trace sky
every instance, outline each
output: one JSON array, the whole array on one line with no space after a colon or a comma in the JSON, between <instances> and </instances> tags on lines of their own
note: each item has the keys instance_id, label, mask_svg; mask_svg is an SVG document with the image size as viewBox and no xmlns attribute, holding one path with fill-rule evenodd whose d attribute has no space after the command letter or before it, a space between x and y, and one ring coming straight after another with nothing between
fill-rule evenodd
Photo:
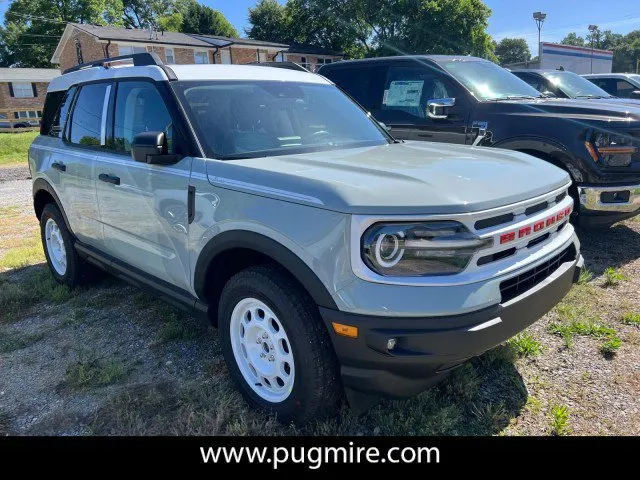
<instances>
[{"instance_id":1,"label":"sky","mask_svg":"<svg viewBox=\"0 0 640 480\"><path fill-rule=\"evenodd\" d=\"M588 24L597 24L603 30L608 29L623 34L635 29L640 29L640 11L637 0L564 0L484 0L493 12L489 20L489 33L497 40L506 37L524 37L528 42L533 55L537 55L537 28L532 17L533 11L542 11L548 14L542 30L542 41L558 42L568 33L574 31L585 37ZM242 35L247 24L248 8L256 4L258 0L200 0L205 4L222 12ZM10 0L0 0L0 14L2 18ZM287 0L277 0L284 4Z\"/></svg>"}]
</instances>

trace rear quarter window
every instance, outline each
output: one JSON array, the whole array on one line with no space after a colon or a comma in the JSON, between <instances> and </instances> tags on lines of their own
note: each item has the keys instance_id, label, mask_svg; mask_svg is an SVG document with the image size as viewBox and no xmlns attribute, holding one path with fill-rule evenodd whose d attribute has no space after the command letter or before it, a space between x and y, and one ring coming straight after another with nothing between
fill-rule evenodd
<instances>
[{"instance_id":1,"label":"rear quarter window","mask_svg":"<svg viewBox=\"0 0 640 480\"><path fill-rule=\"evenodd\" d=\"M65 94L65 91L47 92L42 118L40 133L42 135L49 135L50 130L63 98Z\"/></svg>"}]
</instances>

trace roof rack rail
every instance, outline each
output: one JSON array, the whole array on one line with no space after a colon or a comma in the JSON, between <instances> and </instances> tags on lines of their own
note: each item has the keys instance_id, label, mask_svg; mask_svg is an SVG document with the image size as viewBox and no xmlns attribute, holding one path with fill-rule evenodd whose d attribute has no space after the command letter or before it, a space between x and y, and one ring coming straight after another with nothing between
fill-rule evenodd
<instances>
[{"instance_id":1,"label":"roof rack rail","mask_svg":"<svg viewBox=\"0 0 640 480\"><path fill-rule=\"evenodd\" d=\"M109 68L110 64L132 61L134 66L159 66L163 68L164 64L159 56L153 52L146 52L107 58L91 62L83 63L67 69L62 72L65 74L93 67L102 67Z\"/></svg>"},{"instance_id":2,"label":"roof rack rail","mask_svg":"<svg viewBox=\"0 0 640 480\"><path fill-rule=\"evenodd\" d=\"M249 63L249 65L257 66L261 66L287 69L299 71L310 72L310 71L301 65L297 63L288 61L284 62L256 62L258 61Z\"/></svg>"}]
</instances>

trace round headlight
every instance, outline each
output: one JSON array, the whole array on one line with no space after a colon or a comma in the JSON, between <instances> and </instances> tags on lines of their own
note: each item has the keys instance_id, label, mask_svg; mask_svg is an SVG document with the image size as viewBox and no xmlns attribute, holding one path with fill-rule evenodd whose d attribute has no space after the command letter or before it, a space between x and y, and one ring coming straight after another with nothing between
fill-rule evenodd
<instances>
[{"instance_id":1,"label":"round headlight","mask_svg":"<svg viewBox=\"0 0 640 480\"><path fill-rule=\"evenodd\" d=\"M378 235L375 242L374 253L377 261L382 267L389 268L395 266L402 258L405 251L403 247L404 237L404 232L392 233L385 233L383 232Z\"/></svg>"},{"instance_id":2,"label":"round headlight","mask_svg":"<svg viewBox=\"0 0 640 480\"><path fill-rule=\"evenodd\" d=\"M367 229L361 240L361 256L366 265L376 273L386 276L418 276L455 274L464 270L477 250L486 246L491 240L482 239L473 234L462 223L450 221L433 221L416 223L377 223Z\"/></svg>"}]
</instances>

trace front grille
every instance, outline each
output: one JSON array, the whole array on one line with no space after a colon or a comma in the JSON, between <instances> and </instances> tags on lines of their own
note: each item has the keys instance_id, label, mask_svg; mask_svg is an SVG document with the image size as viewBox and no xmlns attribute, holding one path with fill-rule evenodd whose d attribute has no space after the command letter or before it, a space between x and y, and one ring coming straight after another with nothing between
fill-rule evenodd
<instances>
[{"instance_id":1,"label":"front grille","mask_svg":"<svg viewBox=\"0 0 640 480\"><path fill-rule=\"evenodd\" d=\"M517 216L513 213L508 213L482 219L475 222L474 227L477 230L482 230L510 223L514 221ZM566 197L567 192L565 191L555 196L533 205L528 206L524 211L524 215L528 217L549 208L555 201L555 205L560 202Z\"/></svg>"},{"instance_id":2,"label":"front grille","mask_svg":"<svg viewBox=\"0 0 640 480\"><path fill-rule=\"evenodd\" d=\"M474 226L477 230L481 230L487 228L492 227L511 222L513 221L515 217L513 213L504 214L499 216L489 218L477 221Z\"/></svg>"},{"instance_id":3,"label":"front grille","mask_svg":"<svg viewBox=\"0 0 640 480\"><path fill-rule=\"evenodd\" d=\"M525 210L525 215L529 216L533 214L541 211L546 209L549 205L548 202L543 202L536 205L529 207Z\"/></svg>"},{"instance_id":4,"label":"front grille","mask_svg":"<svg viewBox=\"0 0 640 480\"><path fill-rule=\"evenodd\" d=\"M575 260L577 252L573 244L561 253L555 256L549 260L517 276L501 282L500 289L502 299L502 303L507 302L527 291L546 279L554 272L565 262Z\"/></svg>"}]
</instances>

